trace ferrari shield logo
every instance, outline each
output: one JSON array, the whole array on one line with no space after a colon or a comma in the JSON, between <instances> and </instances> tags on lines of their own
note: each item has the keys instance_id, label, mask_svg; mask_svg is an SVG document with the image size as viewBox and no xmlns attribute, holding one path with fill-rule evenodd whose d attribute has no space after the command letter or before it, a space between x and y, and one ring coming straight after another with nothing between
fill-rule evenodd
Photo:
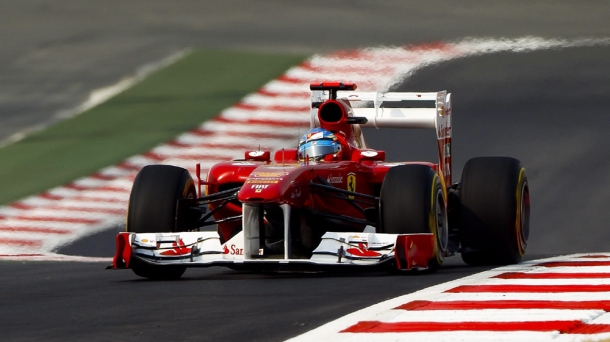
<instances>
[{"instance_id":1,"label":"ferrari shield logo","mask_svg":"<svg viewBox=\"0 0 610 342\"><path fill-rule=\"evenodd\" d=\"M352 192L356 192L356 175L353 173L349 173L347 177L347 190ZM348 196L349 199L353 199L355 197L350 195L351 196Z\"/></svg>"}]
</instances>

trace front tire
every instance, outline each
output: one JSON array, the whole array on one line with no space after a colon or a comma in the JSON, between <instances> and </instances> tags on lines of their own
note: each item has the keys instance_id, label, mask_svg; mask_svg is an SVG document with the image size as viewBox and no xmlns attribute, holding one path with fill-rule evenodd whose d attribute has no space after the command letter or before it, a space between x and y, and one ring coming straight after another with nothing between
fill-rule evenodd
<instances>
[{"instance_id":1,"label":"front tire","mask_svg":"<svg viewBox=\"0 0 610 342\"><path fill-rule=\"evenodd\" d=\"M175 219L177 200L183 198L196 198L194 182L187 170L182 168L168 165L148 165L141 169L136 177L130 194L126 228L128 232L141 233L175 232Z\"/></svg>"},{"instance_id":2,"label":"front tire","mask_svg":"<svg viewBox=\"0 0 610 342\"><path fill-rule=\"evenodd\" d=\"M178 200L184 198L197 198L193 179L186 169L168 165L148 165L141 169L135 179L130 195L126 227L127 231L135 233L151 233L176 232L176 208ZM139 276L151 279L162 280L179 279L186 270L185 266L155 266L133 257L130 266L134 273Z\"/></svg>"},{"instance_id":3,"label":"front tire","mask_svg":"<svg viewBox=\"0 0 610 342\"><path fill-rule=\"evenodd\" d=\"M441 266L447 251L448 239L448 224L446 207L445 192L438 174L431 167L424 165L403 165L393 167L387 172L382 185L380 196L380 232L394 234L434 233L435 242L434 257L429 263L429 268L434 270Z\"/></svg>"},{"instance_id":4,"label":"front tire","mask_svg":"<svg viewBox=\"0 0 610 342\"><path fill-rule=\"evenodd\" d=\"M526 249L529 236L529 221L530 205L529 186L525 171L519 160L507 157L477 157L469 160L464 167L460 185L461 218L460 239L462 246L462 259L469 265L483 265L496 264L503 265L517 263L521 261Z\"/></svg>"}]
</instances>

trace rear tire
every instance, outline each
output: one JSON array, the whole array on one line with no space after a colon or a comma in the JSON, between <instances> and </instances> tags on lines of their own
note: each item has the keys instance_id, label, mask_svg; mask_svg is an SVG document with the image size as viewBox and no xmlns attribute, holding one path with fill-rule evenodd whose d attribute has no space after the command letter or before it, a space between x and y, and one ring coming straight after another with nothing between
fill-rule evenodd
<instances>
[{"instance_id":1,"label":"rear tire","mask_svg":"<svg viewBox=\"0 0 610 342\"><path fill-rule=\"evenodd\" d=\"M429 263L429 268L433 270L442 265L447 250L448 240L448 225L445 194L440 178L433 169L425 165L403 165L393 167L387 172L382 185L380 196L380 231L384 233L397 234L426 233L433 233L435 238L434 258Z\"/></svg>"},{"instance_id":2,"label":"rear tire","mask_svg":"<svg viewBox=\"0 0 610 342\"><path fill-rule=\"evenodd\" d=\"M460 185L460 214L461 218L460 239L463 250L461 254L465 263L472 265L513 264L521 261L526 249L529 236L529 224L530 202L528 181L524 169L519 160L507 157L481 157L470 159L464 167Z\"/></svg>"},{"instance_id":3,"label":"rear tire","mask_svg":"<svg viewBox=\"0 0 610 342\"><path fill-rule=\"evenodd\" d=\"M126 230L135 233L150 233L175 232L176 222L176 208L178 199L185 198L197 198L193 179L186 169L168 165L148 165L141 169L134 181L130 196L127 218ZM187 268L183 266L154 266L133 257L130 266L136 275L151 279L160 279L167 280L180 278Z\"/></svg>"}]
</instances>

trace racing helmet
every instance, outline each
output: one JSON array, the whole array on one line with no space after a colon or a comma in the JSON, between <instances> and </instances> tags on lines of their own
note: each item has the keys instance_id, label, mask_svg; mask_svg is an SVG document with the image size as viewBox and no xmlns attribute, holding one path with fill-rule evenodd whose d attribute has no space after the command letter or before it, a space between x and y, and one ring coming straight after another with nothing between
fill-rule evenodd
<instances>
[{"instance_id":1,"label":"racing helmet","mask_svg":"<svg viewBox=\"0 0 610 342\"><path fill-rule=\"evenodd\" d=\"M341 151L341 145L334 134L331 132L322 128L313 128L303 135L300 140L297 152L299 160L319 161L324 160L325 156L330 154L335 155Z\"/></svg>"}]
</instances>

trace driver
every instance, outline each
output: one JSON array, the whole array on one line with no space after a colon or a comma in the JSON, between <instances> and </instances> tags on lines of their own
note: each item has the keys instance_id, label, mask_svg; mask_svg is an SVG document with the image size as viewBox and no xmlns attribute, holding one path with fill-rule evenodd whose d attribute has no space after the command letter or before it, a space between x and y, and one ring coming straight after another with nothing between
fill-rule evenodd
<instances>
[{"instance_id":1,"label":"driver","mask_svg":"<svg viewBox=\"0 0 610 342\"><path fill-rule=\"evenodd\" d=\"M341 151L341 145L335 135L331 132L322 128L313 128L303 135L300 140L298 150L297 149L298 159L301 161L309 160L310 161L323 161L327 155L337 156Z\"/></svg>"}]
</instances>

